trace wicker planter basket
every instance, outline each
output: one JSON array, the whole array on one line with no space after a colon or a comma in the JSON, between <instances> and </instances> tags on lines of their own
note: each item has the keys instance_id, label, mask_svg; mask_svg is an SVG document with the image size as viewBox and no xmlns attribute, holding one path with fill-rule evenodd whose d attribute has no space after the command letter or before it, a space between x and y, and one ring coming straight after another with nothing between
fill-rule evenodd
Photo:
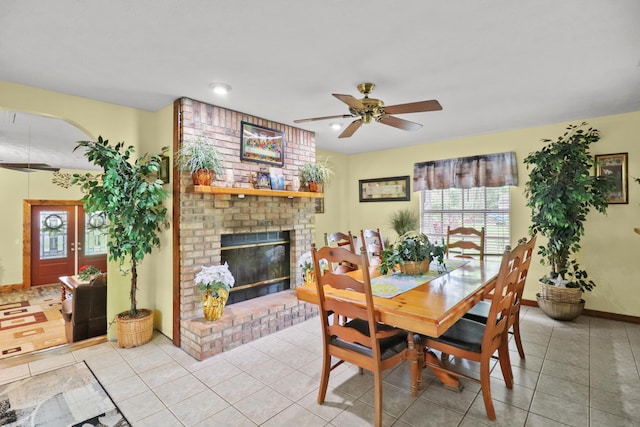
<instances>
[{"instance_id":1,"label":"wicker planter basket","mask_svg":"<svg viewBox=\"0 0 640 427\"><path fill-rule=\"evenodd\" d=\"M540 282L540 292L539 294L540 298L551 301L571 303L577 303L581 302L582 292L580 288L572 288L560 287L552 285L547 284Z\"/></svg>"},{"instance_id":2,"label":"wicker planter basket","mask_svg":"<svg viewBox=\"0 0 640 427\"><path fill-rule=\"evenodd\" d=\"M560 320L572 320L578 317L582 312L586 302L583 299L576 303L555 301L542 298L540 294L537 294L537 299L538 305L543 312L553 319Z\"/></svg>"},{"instance_id":3,"label":"wicker planter basket","mask_svg":"<svg viewBox=\"0 0 640 427\"><path fill-rule=\"evenodd\" d=\"M140 314L137 318L121 317L122 312L116 316L117 334L117 342L119 347L124 348L128 348L140 346L151 341L153 334L153 312L148 309L139 309Z\"/></svg>"},{"instance_id":4,"label":"wicker planter basket","mask_svg":"<svg viewBox=\"0 0 640 427\"><path fill-rule=\"evenodd\" d=\"M400 269L402 273L409 275L418 275L428 273L430 264L429 260L425 260L420 262L410 261L405 261L404 264L400 265Z\"/></svg>"}]
</instances>

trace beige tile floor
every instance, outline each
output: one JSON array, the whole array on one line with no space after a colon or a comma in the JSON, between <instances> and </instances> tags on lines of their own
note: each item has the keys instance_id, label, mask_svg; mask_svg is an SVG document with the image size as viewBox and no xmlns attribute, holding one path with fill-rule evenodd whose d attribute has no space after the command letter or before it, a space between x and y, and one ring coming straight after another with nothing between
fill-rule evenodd
<instances>
[{"instance_id":1,"label":"beige tile floor","mask_svg":"<svg viewBox=\"0 0 640 427\"><path fill-rule=\"evenodd\" d=\"M370 426L373 420L373 400L372 379L369 374L360 375L355 367L342 365L332 373L325 405L316 404L321 351L319 322L316 318L201 362L195 360L158 333L148 345L132 349L120 349L109 342L65 353L59 351L25 364L0 365L0 384L83 360L87 362L122 411L135 426ZM520 360L516 351L511 353L515 379L514 389L509 390L504 387L499 368L493 370L492 392L498 420L491 422L487 420L478 384L464 381L465 389L460 393L445 390L428 371L424 376L425 386L414 399L409 392L409 368L404 364L386 373L384 387L384 426L470 426L487 425L512 426L640 426L640 325L582 316L572 322L559 322L550 319L536 308L525 307L521 317L526 361ZM461 368L474 370L474 366L461 364Z\"/></svg>"}]
</instances>

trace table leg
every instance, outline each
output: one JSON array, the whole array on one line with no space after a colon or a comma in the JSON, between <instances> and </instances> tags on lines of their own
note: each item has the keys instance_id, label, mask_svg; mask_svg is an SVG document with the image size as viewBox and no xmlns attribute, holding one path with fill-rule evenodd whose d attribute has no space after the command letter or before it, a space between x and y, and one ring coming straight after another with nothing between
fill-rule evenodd
<instances>
[{"instance_id":1,"label":"table leg","mask_svg":"<svg viewBox=\"0 0 640 427\"><path fill-rule=\"evenodd\" d=\"M417 397L417 393L422 387L422 371L424 363L424 358L423 347L419 341L417 346L414 341L414 334L409 331L408 335L409 363L410 363L412 380L411 383L411 392L413 397Z\"/></svg>"},{"instance_id":2,"label":"table leg","mask_svg":"<svg viewBox=\"0 0 640 427\"><path fill-rule=\"evenodd\" d=\"M445 388L455 391L462 391L463 386L455 375L453 375L448 371L443 368L442 362L431 350L427 350L424 354L424 359L427 366L432 369L432 370L436 376L442 383Z\"/></svg>"}]
</instances>

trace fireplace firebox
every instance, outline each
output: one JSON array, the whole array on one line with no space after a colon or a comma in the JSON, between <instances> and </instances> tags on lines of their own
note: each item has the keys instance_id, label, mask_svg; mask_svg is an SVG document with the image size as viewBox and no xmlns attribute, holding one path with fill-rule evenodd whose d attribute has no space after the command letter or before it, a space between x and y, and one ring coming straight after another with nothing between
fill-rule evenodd
<instances>
[{"instance_id":1,"label":"fireplace firebox","mask_svg":"<svg viewBox=\"0 0 640 427\"><path fill-rule=\"evenodd\" d=\"M227 304L231 304L290 289L290 244L289 231L275 231L271 232L227 234L221 236L221 263L227 262L230 270L235 279L235 285L231 290Z\"/></svg>"}]
</instances>

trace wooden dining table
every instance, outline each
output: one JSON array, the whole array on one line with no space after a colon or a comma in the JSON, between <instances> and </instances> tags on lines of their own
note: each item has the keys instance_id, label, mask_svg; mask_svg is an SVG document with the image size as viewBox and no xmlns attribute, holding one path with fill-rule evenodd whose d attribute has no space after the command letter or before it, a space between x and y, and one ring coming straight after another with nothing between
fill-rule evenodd
<instances>
[{"instance_id":1,"label":"wooden dining table","mask_svg":"<svg viewBox=\"0 0 640 427\"><path fill-rule=\"evenodd\" d=\"M439 337L494 288L500 265L500 261L486 260L469 260L468 263L391 298L374 297L374 303L381 322L416 333L432 337ZM325 293L328 298L342 299L365 305L364 294L346 290L338 290L326 287ZM295 288L299 300L318 305L318 297L315 283L308 283ZM457 378L447 374L434 372L446 387L454 389L461 389ZM361 280L363 273L359 270L348 273ZM379 271L374 268L370 268L371 277L379 276ZM411 390L415 396L417 390Z\"/></svg>"}]
</instances>

